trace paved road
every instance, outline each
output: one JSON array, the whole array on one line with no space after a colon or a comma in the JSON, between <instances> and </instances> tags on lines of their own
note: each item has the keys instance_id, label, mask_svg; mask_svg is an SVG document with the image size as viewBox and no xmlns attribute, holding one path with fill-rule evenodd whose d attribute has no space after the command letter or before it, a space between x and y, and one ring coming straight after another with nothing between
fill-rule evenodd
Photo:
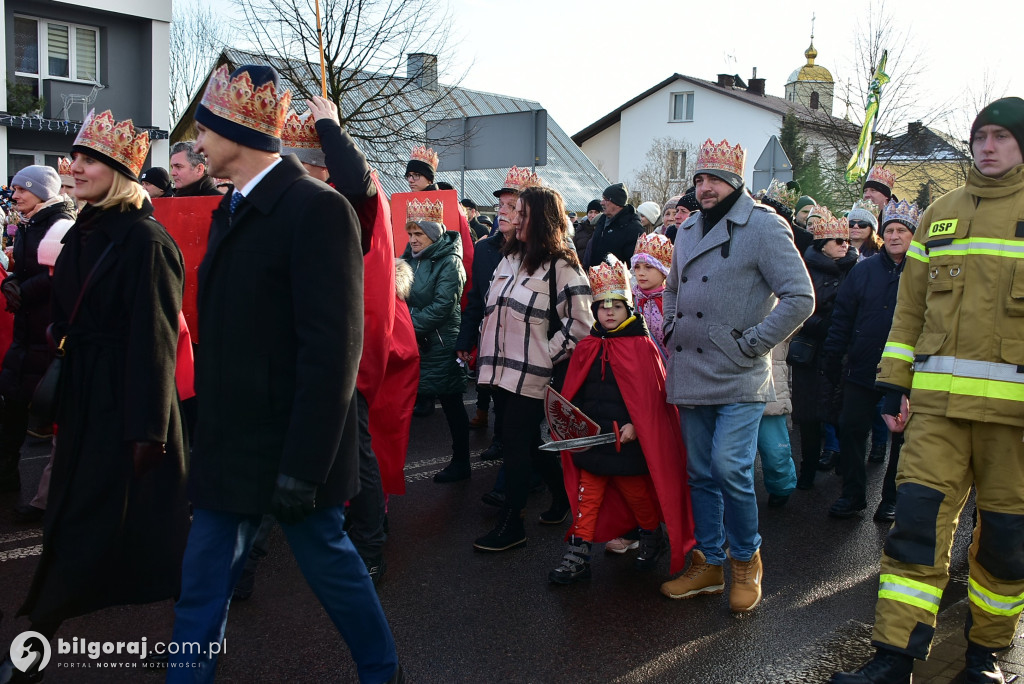
<instances>
[{"instance_id":1,"label":"paved road","mask_svg":"<svg viewBox=\"0 0 1024 684\"><path fill-rule=\"evenodd\" d=\"M429 418L415 419L407 469L408 494L390 499L388 569L379 592L411 682L823 682L836 669L854 666L868 657L880 549L886 529L868 518L843 521L829 519L824 512L839 493L839 477L821 472L815 490L795 493L784 509L761 508L765 600L753 614L737 617L728 612L727 595L672 602L659 594L658 586L668 576L667 557L654 573L635 572L629 557L596 553L591 582L565 587L548 584L546 576L561 556L565 528L537 525L536 516L548 506L546 495L532 495L527 512L529 544L523 549L496 555L473 553L471 540L490 529L495 511L480 503L480 496L490 488L498 468L475 457L490 441L482 430L472 434L474 470L471 481L439 486L429 478L446 463L450 448L441 410ZM301 577L279 529L272 534L272 552L261 567L253 598L232 608L218 682L283 682L356 681L346 648ZM3 645L28 625L24 619L11 620L26 592L41 541L40 528L15 526L8 517L15 495L0 495L0 639ZM111 609L67 622L58 635L96 640L166 640L174 620L171 603L146 606ZM47 669L47 682L161 681L159 672L106 670L86 657L60 655ZM953 578L943 600L954 619L940 625L940 640L960 632L965 591L967 530L961 530L954 551ZM26 447L25 492L33 490L47 454L45 443ZM884 466L870 466L870 512L877 501Z\"/></svg>"}]
</instances>

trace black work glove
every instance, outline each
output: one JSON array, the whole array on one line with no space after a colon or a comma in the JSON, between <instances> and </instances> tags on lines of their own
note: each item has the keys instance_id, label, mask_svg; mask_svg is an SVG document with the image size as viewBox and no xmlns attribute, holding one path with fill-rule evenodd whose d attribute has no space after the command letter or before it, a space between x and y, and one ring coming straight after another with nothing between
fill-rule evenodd
<instances>
[{"instance_id":1,"label":"black work glove","mask_svg":"<svg viewBox=\"0 0 1024 684\"><path fill-rule=\"evenodd\" d=\"M141 477L158 466L166 453L166 449L163 443L145 441L132 443L132 453L134 473L137 478Z\"/></svg>"},{"instance_id":2,"label":"black work glove","mask_svg":"<svg viewBox=\"0 0 1024 684\"><path fill-rule=\"evenodd\" d=\"M826 378L834 387L838 387L841 383L842 377L842 357L834 354L825 355L823 362L823 372Z\"/></svg>"},{"instance_id":3,"label":"black work glove","mask_svg":"<svg viewBox=\"0 0 1024 684\"><path fill-rule=\"evenodd\" d=\"M273 494L271 502L272 512L281 523L288 524L297 524L314 512L317 489L317 484L282 474L279 474L276 483L276 488Z\"/></svg>"},{"instance_id":4,"label":"black work glove","mask_svg":"<svg viewBox=\"0 0 1024 684\"><path fill-rule=\"evenodd\" d=\"M882 415L899 416L901 412L901 404L904 394L901 390L891 389L886 392L883 400L880 412Z\"/></svg>"},{"instance_id":5,"label":"black work glove","mask_svg":"<svg viewBox=\"0 0 1024 684\"><path fill-rule=\"evenodd\" d=\"M19 310L21 303L21 292L19 283L13 279L8 279L0 286L0 290L6 299L6 311L14 313Z\"/></svg>"}]
</instances>

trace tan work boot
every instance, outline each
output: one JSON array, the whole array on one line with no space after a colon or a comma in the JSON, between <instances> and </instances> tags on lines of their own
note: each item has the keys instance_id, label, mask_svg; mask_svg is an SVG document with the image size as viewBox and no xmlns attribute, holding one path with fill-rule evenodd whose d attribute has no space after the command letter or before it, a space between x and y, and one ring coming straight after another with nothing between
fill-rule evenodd
<instances>
[{"instance_id":1,"label":"tan work boot","mask_svg":"<svg viewBox=\"0 0 1024 684\"><path fill-rule=\"evenodd\" d=\"M758 549L749 561L740 561L730 557L731 573L730 600L730 609L734 612L743 612L750 611L757 607L762 598L761 583L763 571L760 554Z\"/></svg>"},{"instance_id":2,"label":"tan work boot","mask_svg":"<svg viewBox=\"0 0 1024 684\"><path fill-rule=\"evenodd\" d=\"M488 412L483 410L477 409L474 418L469 419L469 428L474 429L484 428L488 427Z\"/></svg>"},{"instance_id":3,"label":"tan work boot","mask_svg":"<svg viewBox=\"0 0 1024 684\"><path fill-rule=\"evenodd\" d=\"M692 553L689 568L680 576L661 585L661 593L672 599L687 599L702 594L721 594L724 590L724 575L722 566L709 564L701 551L695 549Z\"/></svg>"}]
</instances>

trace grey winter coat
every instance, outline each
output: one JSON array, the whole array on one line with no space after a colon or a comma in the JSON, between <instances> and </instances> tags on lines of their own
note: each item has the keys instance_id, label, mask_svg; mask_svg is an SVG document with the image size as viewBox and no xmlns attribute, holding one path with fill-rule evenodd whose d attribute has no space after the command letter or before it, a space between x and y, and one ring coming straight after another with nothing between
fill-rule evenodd
<instances>
[{"instance_id":1,"label":"grey winter coat","mask_svg":"<svg viewBox=\"0 0 1024 684\"><path fill-rule=\"evenodd\" d=\"M667 378L667 401L681 405L717 405L745 402L766 402L776 399L772 381L770 350L791 335L814 310L814 297L811 281L785 222L770 208L756 204L744 190L742 195L722 219L704 237L702 212L694 213L678 230L671 267L663 297L665 345L670 354Z\"/></svg>"}]
</instances>

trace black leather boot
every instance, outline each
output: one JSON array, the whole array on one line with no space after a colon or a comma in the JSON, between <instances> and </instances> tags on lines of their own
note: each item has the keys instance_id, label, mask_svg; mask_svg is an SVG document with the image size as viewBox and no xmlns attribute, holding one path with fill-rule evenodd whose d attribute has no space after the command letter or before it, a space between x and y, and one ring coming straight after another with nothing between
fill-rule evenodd
<instances>
[{"instance_id":1,"label":"black leather boot","mask_svg":"<svg viewBox=\"0 0 1024 684\"><path fill-rule=\"evenodd\" d=\"M962 678L963 684L1002 684L1005 680L998 664L996 651L979 645L969 641L965 659L965 667Z\"/></svg>"},{"instance_id":2,"label":"black leather boot","mask_svg":"<svg viewBox=\"0 0 1024 684\"><path fill-rule=\"evenodd\" d=\"M878 648L874 657L864 665L852 673L837 673L832 676L829 684L911 684L914 661L913 657L885 649Z\"/></svg>"},{"instance_id":3,"label":"black leather boot","mask_svg":"<svg viewBox=\"0 0 1024 684\"><path fill-rule=\"evenodd\" d=\"M513 549L526 545L526 539L522 510L515 510L506 507L502 509L497 525L487 534L475 540L474 548L480 551L489 552L499 552Z\"/></svg>"}]
</instances>

